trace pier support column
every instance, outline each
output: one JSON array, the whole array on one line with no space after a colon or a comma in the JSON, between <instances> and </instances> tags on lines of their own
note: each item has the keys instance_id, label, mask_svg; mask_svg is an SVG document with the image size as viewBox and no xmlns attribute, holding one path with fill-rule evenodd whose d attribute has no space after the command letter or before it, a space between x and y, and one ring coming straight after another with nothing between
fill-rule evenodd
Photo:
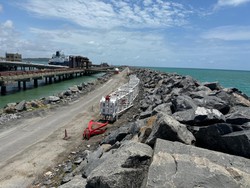
<instances>
[{"instance_id":1,"label":"pier support column","mask_svg":"<svg viewBox=\"0 0 250 188\"><path fill-rule=\"evenodd\" d=\"M48 84L48 77L45 77L45 84Z\"/></svg>"},{"instance_id":2,"label":"pier support column","mask_svg":"<svg viewBox=\"0 0 250 188\"><path fill-rule=\"evenodd\" d=\"M34 87L38 87L38 79L34 79Z\"/></svg>"},{"instance_id":3,"label":"pier support column","mask_svg":"<svg viewBox=\"0 0 250 188\"><path fill-rule=\"evenodd\" d=\"M26 90L26 81L23 81L23 90Z\"/></svg>"},{"instance_id":4,"label":"pier support column","mask_svg":"<svg viewBox=\"0 0 250 188\"><path fill-rule=\"evenodd\" d=\"M2 85L1 88L1 95L6 95L7 89L6 90L6 85Z\"/></svg>"},{"instance_id":5,"label":"pier support column","mask_svg":"<svg viewBox=\"0 0 250 188\"><path fill-rule=\"evenodd\" d=\"M18 81L18 88L20 91L21 87L21 81Z\"/></svg>"},{"instance_id":6,"label":"pier support column","mask_svg":"<svg viewBox=\"0 0 250 188\"><path fill-rule=\"evenodd\" d=\"M49 84L52 84L52 77L49 77Z\"/></svg>"}]
</instances>

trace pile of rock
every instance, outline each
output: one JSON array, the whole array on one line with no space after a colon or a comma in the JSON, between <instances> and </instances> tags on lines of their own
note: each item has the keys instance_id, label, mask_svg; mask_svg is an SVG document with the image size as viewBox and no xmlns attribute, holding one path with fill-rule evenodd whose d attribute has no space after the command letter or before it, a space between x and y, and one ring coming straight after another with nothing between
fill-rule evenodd
<instances>
[{"instance_id":1,"label":"pile of rock","mask_svg":"<svg viewBox=\"0 0 250 188\"><path fill-rule=\"evenodd\" d=\"M98 149L92 152L86 150L77 169L70 174L70 181L61 185L62 188L73 187L168 187L250 187L250 168L249 164L250 152L250 102L248 97L236 89L224 89L217 83L208 83L202 84L188 76L182 76L175 74L160 73L148 70L139 69L134 71L141 80L141 93L143 93L140 99L139 104L134 107L140 109L139 114L134 114L135 121L122 125L116 130L112 132L103 139Z\"/></svg>"}]
</instances>

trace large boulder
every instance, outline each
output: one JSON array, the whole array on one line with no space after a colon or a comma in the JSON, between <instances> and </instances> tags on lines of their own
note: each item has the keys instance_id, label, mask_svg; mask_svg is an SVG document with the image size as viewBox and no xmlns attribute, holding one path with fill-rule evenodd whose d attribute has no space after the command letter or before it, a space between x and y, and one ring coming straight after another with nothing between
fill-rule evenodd
<instances>
[{"instance_id":1,"label":"large boulder","mask_svg":"<svg viewBox=\"0 0 250 188\"><path fill-rule=\"evenodd\" d=\"M212 90L219 90L223 88L218 84L220 83L217 82L206 82L202 83L203 85L211 89Z\"/></svg>"},{"instance_id":2,"label":"large boulder","mask_svg":"<svg viewBox=\"0 0 250 188\"><path fill-rule=\"evenodd\" d=\"M186 124L194 126L203 126L216 123L225 122L225 118L223 114L219 111L215 109L210 109L203 107L198 107L194 110L195 109L189 109L184 111L180 111L173 114L173 117L180 122Z\"/></svg>"},{"instance_id":3,"label":"large boulder","mask_svg":"<svg viewBox=\"0 0 250 188\"><path fill-rule=\"evenodd\" d=\"M82 178L81 175L77 175L75 176L74 176L72 180L67 183L64 184L58 187L59 188L82 188L86 187L87 184L86 179Z\"/></svg>"},{"instance_id":4,"label":"large boulder","mask_svg":"<svg viewBox=\"0 0 250 188\"><path fill-rule=\"evenodd\" d=\"M166 140L175 141L179 141L188 144L192 144L195 142L195 138L191 132L187 129L186 125L179 123L177 120L170 116L166 114L159 114L157 118L157 119L153 125L152 131L151 133L146 141L146 143L150 145L151 146L153 146L157 138L166 139Z\"/></svg>"},{"instance_id":5,"label":"large boulder","mask_svg":"<svg viewBox=\"0 0 250 188\"><path fill-rule=\"evenodd\" d=\"M15 113L16 113L16 108L14 107L18 104L16 103L9 103L5 106L4 111L6 113L10 113L8 114Z\"/></svg>"},{"instance_id":6,"label":"large boulder","mask_svg":"<svg viewBox=\"0 0 250 188\"><path fill-rule=\"evenodd\" d=\"M238 124L241 125L245 123L250 122L250 107L236 106L234 106L231 110L231 112L227 115L226 116L226 122L234 124Z\"/></svg>"},{"instance_id":7,"label":"large boulder","mask_svg":"<svg viewBox=\"0 0 250 188\"><path fill-rule=\"evenodd\" d=\"M100 164L105 160L108 154L104 153L104 148L103 146L99 146L96 150L91 153L89 153L86 157L85 161L84 162L84 168L81 170L83 178L84 177L88 177L89 174Z\"/></svg>"},{"instance_id":8,"label":"large boulder","mask_svg":"<svg viewBox=\"0 0 250 188\"><path fill-rule=\"evenodd\" d=\"M219 151L223 151L223 144L225 143L222 143L222 136L233 132L234 131L233 126L233 125L225 123L217 123L219 124L215 124L207 126L199 127L195 127L193 132L196 139L196 146Z\"/></svg>"},{"instance_id":9,"label":"large boulder","mask_svg":"<svg viewBox=\"0 0 250 188\"><path fill-rule=\"evenodd\" d=\"M87 187L104 188L114 188L118 187L120 188L137 187L141 187L144 181L147 176L147 172L151 159L153 152L152 148L145 144L140 143L131 141L125 141L123 145L109 156L106 160L93 170L87 178Z\"/></svg>"},{"instance_id":10,"label":"large boulder","mask_svg":"<svg viewBox=\"0 0 250 188\"><path fill-rule=\"evenodd\" d=\"M144 143L145 143L145 142L151 133L152 132L152 128L157 118L157 116L152 116L143 120L137 121L138 124L140 128L140 130L138 134L139 135L138 137L138 141Z\"/></svg>"},{"instance_id":11,"label":"large boulder","mask_svg":"<svg viewBox=\"0 0 250 188\"><path fill-rule=\"evenodd\" d=\"M171 92L170 88L165 85L161 85L160 87L156 89L156 94L162 96L170 93Z\"/></svg>"},{"instance_id":12,"label":"large boulder","mask_svg":"<svg viewBox=\"0 0 250 188\"><path fill-rule=\"evenodd\" d=\"M212 91L208 88L204 86L201 86L196 89L199 91L193 91L188 93L189 96L193 99L197 98L198 99L202 99L206 96L208 96L211 92Z\"/></svg>"},{"instance_id":13,"label":"large boulder","mask_svg":"<svg viewBox=\"0 0 250 188\"><path fill-rule=\"evenodd\" d=\"M221 99L215 96L204 96L204 98L194 98L194 103L198 106L212 109L216 109L220 111L221 113L226 114L229 112L230 108L229 102L225 101L224 101Z\"/></svg>"},{"instance_id":14,"label":"large boulder","mask_svg":"<svg viewBox=\"0 0 250 188\"><path fill-rule=\"evenodd\" d=\"M215 96L219 98L223 101L226 101L231 107L237 104L236 100L237 101L233 94L233 93L226 92L228 91L225 89L221 89L223 90L220 90L214 93L214 97Z\"/></svg>"},{"instance_id":15,"label":"large boulder","mask_svg":"<svg viewBox=\"0 0 250 188\"><path fill-rule=\"evenodd\" d=\"M52 102L56 102L60 101L60 98L56 96L49 96L44 100L47 100L50 104Z\"/></svg>"},{"instance_id":16,"label":"large boulder","mask_svg":"<svg viewBox=\"0 0 250 188\"><path fill-rule=\"evenodd\" d=\"M197 88L200 84L190 76L183 76L179 82L176 82L178 83L174 85L175 87L182 88L182 93L185 93L196 90Z\"/></svg>"},{"instance_id":17,"label":"large boulder","mask_svg":"<svg viewBox=\"0 0 250 188\"><path fill-rule=\"evenodd\" d=\"M176 112L171 116L174 118L178 121L184 124L192 125L196 125L197 123L195 121L195 110L193 109L188 109L184 111L180 111Z\"/></svg>"},{"instance_id":18,"label":"large boulder","mask_svg":"<svg viewBox=\"0 0 250 188\"><path fill-rule=\"evenodd\" d=\"M172 103L164 103L162 104L161 104L157 106L153 109L152 114L154 115L158 113L162 113L170 115L172 115L172 108L171 110Z\"/></svg>"},{"instance_id":19,"label":"large boulder","mask_svg":"<svg viewBox=\"0 0 250 188\"><path fill-rule=\"evenodd\" d=\"M177 142L173 142L160 139L157 139L154 150L153 160L149 168L147 183L144 187L150 188L157 187L167 188L178 187L188 188L193 187L221 187L225 188L230 187L250 187L250 171L249 160L241 157L233 156L188 145Z\"/></svg>"},{"instance_id":20,"label":"large boulder","mask_svg":"<svg viewBox=\"0 0 250 188\"><path fill-rule=\"evenodd\" d=\"M239 131L224 135L221 137L223 147L223 151L234 155L242 156L248 158L250 158L250 130L241 130L243 131Z\"/></svg>"},{"instance_id":21,"label":"large boulder","mask_svg":"<svg viewBox=\"0 0 250 188\"><path fill-rule=\"evenodd\" d=\"M140 128L137 126L139 126L138 124L139 120L138 122L133 122L123 125L119 128L113 131L102 140L101 144L109 144L113 145L114 144L118 141L120 142L121 141L129 134L134 135L138 133Z\"/></svg>"},{"instance_id":22,"label":"large boulder","mask_svg":"<svg viewBox=\"0 0 250 188\"><path fill-rule=\"evenodd\" d=\"M26 101L24 100L20 102L15 106L15 108L17 111L21 111L25 109L25 107Z\"/></svg>"},{"instance_id":23,"label":"large boulder","mask_svg":"<svg viewBox=\"0 0 250 188\"><path fill-rule=\"evenodd\" d=\"M80 91L79 90L77 86L75 85L71 87L69 87L69 89L72 93L76 93Z\"/></svg>"},{"instance_id":24,"label":"large boulder","mask_svg":"<svg viewBox=\"0 0 250 188\"><path fill-rule=\"evenodd\" d=\"M250 102L249 98L243 95L241 95L237 93L233 93L233 95L236 101L235 100L235 104L245 106L250 107Z\"/></svg>"},{"instance_id":25,"label":"large boulder","mask_svg":"<svg viewBox=\"0 0 250 188\"><path fill-rule=\"evenodd\" d=\"M208 124L216 122L223 122L225 121L225 117L224 116L221 112L216 109L210 109L203 107L198 107L195 111L195 122L202 122L206 124Z\"/></svg>"},{"instance_id":26,"label":"large boulder","mask_svg":"<svg viewBox=\"0 0 250 188\"><path fill-rule=\"evenodd\" d=\"M150 105L147 101L148 100L144 99L140 101L140 108L143 112L144 111L148 109Z\"/></svg>"},{"instance_id":27,"label":"large boulder","mask_svg":"<svg viewBox=\"0 0 250 188\"><path fill-rule=\"evenodd\" d=\"M194 102L192 98L186 95L182 95L180 96L174 97L172 101L172 106L173 112L183 111L189 109L196 109L197 107L197 106Z\"/></svg>"}]
</instances>

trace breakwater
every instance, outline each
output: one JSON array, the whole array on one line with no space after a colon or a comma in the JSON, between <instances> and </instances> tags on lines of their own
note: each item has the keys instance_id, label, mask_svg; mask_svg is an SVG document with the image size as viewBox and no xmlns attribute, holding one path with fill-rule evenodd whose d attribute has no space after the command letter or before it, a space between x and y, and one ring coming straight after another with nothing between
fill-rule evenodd
<instances>
[{"instance_id":1,"label":"breakwater","mask_svg":"<svg viewBox=\"0 0 250 188\"><path fill-rule=\"evenodd\" d=\"M184 76L188 75L201 82L216 82L220 83L220 85L227 88L231 87L235 87L242 91L244 93L250 96L250 87L249 83L250 79L250 71L236 70L229 70L209 69L205 69L185 68L177 68L157 67L150 67L151 70L154 70L162 72L171 73L176 73Z\"/></svg>"},{"instance_id":2,"label":"breakwater","mask_svg":"<svg viewBox=\"0 0 250 188\"><path fill-rule=\"evenodd\" d=\"M201 83L188 76L166 73L143 69L135 69L134 73L140 78L140 93L132 108L120 117L113 125L112 131L108 130L104 137L100 135L83 142L87 145L95 140L100 144L96 149L91 151L87 148L74 152L64 164L59 164L55 171L50 171L41 184L51 186L72 187L76 185L84 187L182 187L250 187L249 177L250 171L249 163L250 155L250 144L249 140L250 128L250 102L248 97L235 88L227 89L222 87L217 83ZM53 177L62 177L60 181L53 182Z\"/></svg>"}]
</instances>

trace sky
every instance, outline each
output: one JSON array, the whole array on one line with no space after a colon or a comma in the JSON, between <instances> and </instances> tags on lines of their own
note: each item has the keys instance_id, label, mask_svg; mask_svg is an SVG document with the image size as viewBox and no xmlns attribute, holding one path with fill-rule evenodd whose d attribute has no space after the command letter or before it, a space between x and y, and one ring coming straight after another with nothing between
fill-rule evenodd
<instances>
[{"instance_id":1,"label":"sky","mask_svg":"<svg viewBox=\"0 0 250 188\"><path fill-rule=\"evenodd\" d=\"M0 56L5 56L5 52L22 54L23 58L34 57L43 57L50 58L55 51L62 50L65 55L79 55L87 57L95 64L106 62L112 65L129 65L138 66L161 67L202 68L244 70L250 70L250 0L132 0L0 0Z\"/></svg>"}]
</instances>

